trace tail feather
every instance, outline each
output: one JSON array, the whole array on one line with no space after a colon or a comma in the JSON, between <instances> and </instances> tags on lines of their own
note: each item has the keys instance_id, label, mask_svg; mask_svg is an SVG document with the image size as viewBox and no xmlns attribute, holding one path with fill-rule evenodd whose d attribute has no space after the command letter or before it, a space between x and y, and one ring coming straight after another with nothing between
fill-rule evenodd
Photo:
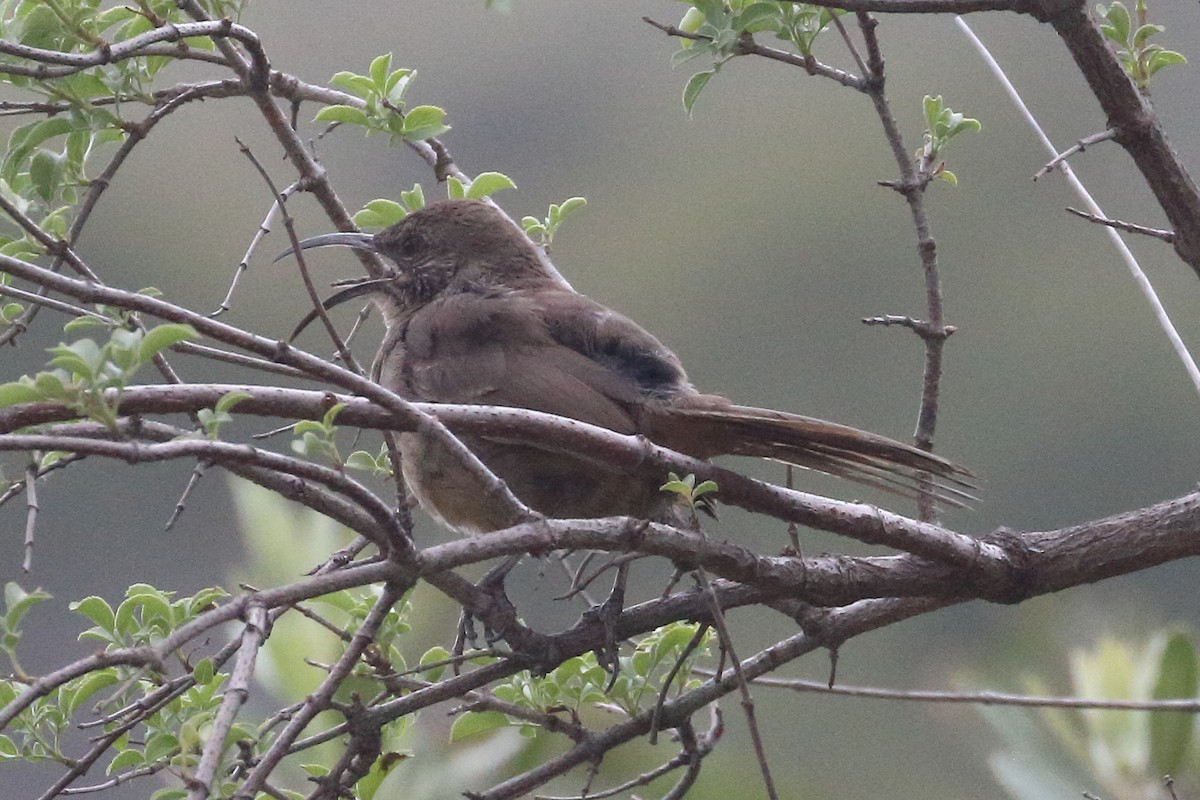
<instances>
[{"instance_id":1,"label":"tail feather","mask_svg":"<svg viewBox=\"0 0 1200 800\"><path fill-rule=\"evenodd\" d=\"M907 496L915 496L922 490L931 491L939 501L960 507L975 499L968 491L974 487L972 472L943 457L879 435L819 419L765 409L734 405L714 396L698 395L690 405L673 403L654 413L652 438L669 447L703 458L719 455L738 455L767 458L830 474Z\"/></svg>"}]
</instances>

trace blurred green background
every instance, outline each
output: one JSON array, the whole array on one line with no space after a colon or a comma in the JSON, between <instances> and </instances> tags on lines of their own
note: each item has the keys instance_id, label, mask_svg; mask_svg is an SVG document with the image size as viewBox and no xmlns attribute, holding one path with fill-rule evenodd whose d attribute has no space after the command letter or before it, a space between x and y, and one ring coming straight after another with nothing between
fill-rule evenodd
<instances>
[{"instance_id":1,"label":"blurred green background","mask_svg":"<svg viewBox=\"0 0 1200 800\"><path fill-rule=\"evenodd\" d=\"M638 320L677 351L697 386L746 403L802 412L905 438L911 434L919 395L923 351L913 334L863 326L865 315L926 313L908 207L876 182L897 172L867 98L779 63L742 58L725 65L687 118L679 98L692 66L668 67L675 43L640 20L643 14L674 23L686 6L677 3L513 0L511 14L486 11L481 0L422 2L252 2L241 21L259 33L275 68L319 84L340 70L362 71L381 52L419 73L409 101L445 107L453 130L443 138L464 171L504 171L521 187L495 197L513 216L544 215L548 203L583 194L589 205L564 223L551 257L578 289ZM1055 528L1186 493L1200 475L1200 400L1102 231L1062 212L1075 201L1060 178L1029 179L1047 157L949 17L884 17L879 32L887 61L889 97L912 152L921 145L921 97L930 93L983 123L983 132L957 137L947 157L961 184L932 186L927 203L941 259L947 320L959 328L948 344L937 449L981 475L981 504L945 520L964 533ZM115 602L135 579L186 592L226 580L245 556L227 484L210 472L174 531L162 533L191 465L135 467L93 460L57 475L42 490L34 573L20 574L22 503L0 510L0 578L50 590L60 602L31 614L25 666L43 670L87 646L72 644L76 631L50 622L68 601L96 592ZM171 116L136 151L96 213L78 248L108 282L126 287L158 286L172 301L214 309L269 204L269 194L233 141L245 140L282 186L293 177L248 99L197 103ZM909 688L953 688L968 675L998 689L1015 689L1019 673L1037 672L1065 691L1066 652L1109 632L1135 637L1166 623L1196 624L1195 565L1183 562L1011 607L972 603L850 642L841 653L839 681ZM783 796L1003 797L986 766L998 740L971 708L756 692ZM970 18L1060 148L1104 128L1104 118L1055 34L1028 18L992 13ZM429 198L444 196L425 165L408 150L346 128L313 144L349 207L423 183ZM268 335L284 336L309 307L289 265L268 263L285 244L278 233L256 258L227 319ZM1071 161L1110 216L1161 227L1163 218L1123 150L1105 143ZM1200 163L1200 83L1192 66L1164 70L1153 83L1154 104L1185 164ZM1131 242L1187 342L1200 347L1200 280L1161 243ZM726 702L727 739L705 767L703 797L757 792L756 770L736 702ZM1168 30L1158 40L1197 61L1197 4L1158 2L1151 12ZM4 355L5 377L36 369L62 333L45 313L35 333ZM710 531L774 553L785 544L784 530L729 511ZM550 623L574 616L548 601L559 588L532 565L522 612ZM741 653L790 632L780 619L735 616ZM324 281L357 274L357 262L343 253L321 252L311 259ZM308 197L290 203L302 236L331 229ZM868 550L833 537L804 532L806 552ZM858 487L805 476L804 488L858 498ZM170 69L166 84L223 75L192 64ZM821 59L852 70L833 33L816 48ZM828 660L815 654L787 673L823 678ZM186 377L198 381L218 374L209 364L180 362ZM674 747L661 744L649 758L668 758ZM751 464L754 473L780 480L778 472ZM444 535L422 520L426 540ZM644 595L661 587L645 575Z\"/></svg>"}]
</instances>

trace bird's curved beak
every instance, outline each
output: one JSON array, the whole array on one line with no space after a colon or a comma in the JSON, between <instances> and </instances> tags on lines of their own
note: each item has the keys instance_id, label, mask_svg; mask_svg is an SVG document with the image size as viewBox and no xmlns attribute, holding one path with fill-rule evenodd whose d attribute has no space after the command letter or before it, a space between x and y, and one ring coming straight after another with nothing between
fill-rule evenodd
<instances>
[{"instance_id":1,"label":"bird's curved beak","mask_svg":"<svg viewBox=\"0 0 1200 800\"><path fill-rule=\"evenodd\" d=\"M275 263L301 250L330 246L340 246L377 253L373 235L361 232L333 232L304 239L298 242L298 248L289 248L274 259ZM385 284L395 279L392 277L354 279L336 282L332 285L345 287L328 298L322 304L324 311L349 300L378 291ZM313 321L318 317L318 313L314 308L300 321L287 340L290 344Z\"/></svg>"},{"instance_id":2,"label":"bird's curved beak","mask_svg":"<svg viewBox=\"0 0 1200 800\"><path fill-rule=\"evenodd\" d=\"M289 248L276 257L273 264L295 253L297 249L302 250L328 246L340 246L378 253L372 234L361 232L333 232L304 239L298 242L298 248Z\"/></svg>"}]
</instances>

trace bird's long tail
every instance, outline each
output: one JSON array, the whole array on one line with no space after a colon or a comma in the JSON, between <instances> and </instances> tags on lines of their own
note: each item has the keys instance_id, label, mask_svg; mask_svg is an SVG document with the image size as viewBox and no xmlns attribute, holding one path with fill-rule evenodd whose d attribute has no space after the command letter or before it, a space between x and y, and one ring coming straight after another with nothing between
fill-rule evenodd
<instances>
[{"instance_id":1,"label":"bird's long tail","mask_svg":"<svg viewBox=\"0 0 1200 800\"><path fill-rule=\"evenodd\" d=\"M741 455L771 459L823 472L913 498L922 490L932 491L940 502L961 507L976 499L969 491L974 487L972 472L948 459L889 438L820 419L776 411L730 404L715 396L699 395L695 403L682 407L675 405L654 414L652 439L672 448L704 459L718 455Z\"/></svg>"}]
</instances>

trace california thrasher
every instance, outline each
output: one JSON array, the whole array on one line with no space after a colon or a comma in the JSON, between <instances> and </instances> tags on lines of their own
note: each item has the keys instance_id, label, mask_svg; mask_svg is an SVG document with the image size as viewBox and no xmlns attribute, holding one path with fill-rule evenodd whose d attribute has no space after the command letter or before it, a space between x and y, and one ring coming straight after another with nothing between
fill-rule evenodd
<instances>
[{"instance_id":1,"label":"california thrasher","mask_svg":"<svg viewBox=\"0 0 1200 800\"><path fill-rule=\"evenodd\" d=\"M814 418L733 404L727 398L695 391L675 354L633 321L568 288L547 267L543 253L493 206L476 199L431 203L377 234L333 233L300 241L300 249L337 245L378 253L395 266L386 276L354 282L325 301L325 308L370 293L382 307L387 329L377 360L378 378L384 386L411 400L520 407L556 414L628 434L640 434L665 447L702 459L726 454L764 457L912 495L925 477L944 500L970 496L955 487L970 487L970 472L941 457L882 436ZM619 515L676 521L672 498L657 489L664 477L612 471L536 445L471 436L463 441L530 507L550 517L595 517ZM468 532L490 531L512 523L487 504L478 492L413 434L400 436L404 477L424 509L456 528ZM316 316L315 310L297 327L295 335Z\"/></svg>"}]
</instances>

